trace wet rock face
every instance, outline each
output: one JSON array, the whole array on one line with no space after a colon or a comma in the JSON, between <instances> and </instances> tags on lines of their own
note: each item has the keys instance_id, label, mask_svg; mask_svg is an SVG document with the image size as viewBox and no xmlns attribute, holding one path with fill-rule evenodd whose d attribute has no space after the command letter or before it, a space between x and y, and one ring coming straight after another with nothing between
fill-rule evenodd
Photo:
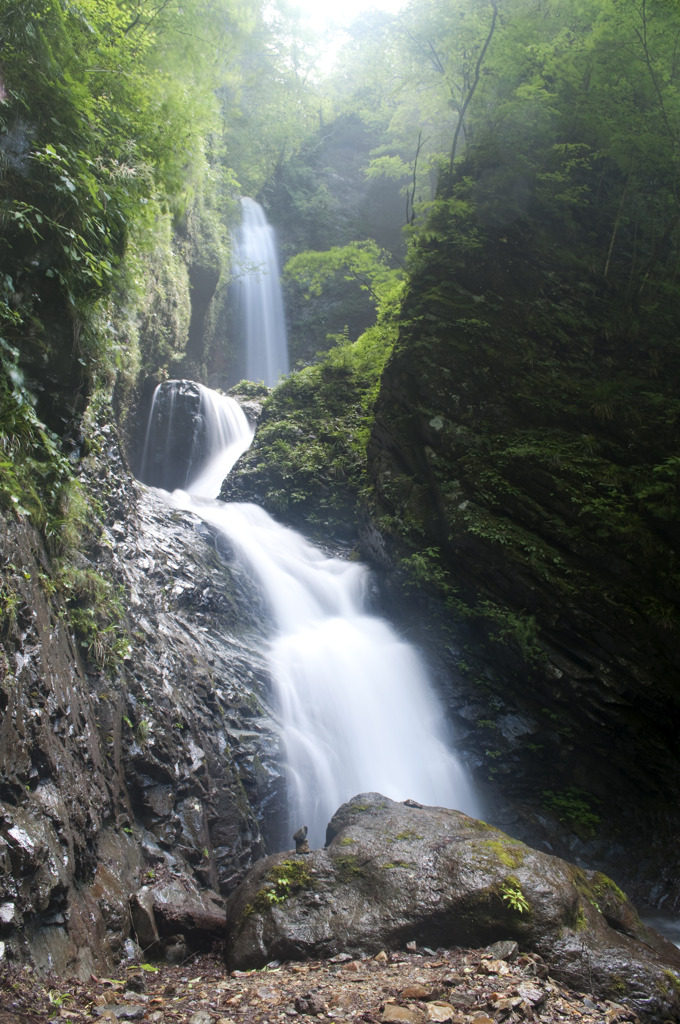
<instances>
[{"instance_id":1,"label":"wet rock face","mask_svg":"<svg viewBox=\"0 0 680 1024\"><path fill-rule=\"evenodd\" d=\"M566 821L570 857L583 856L578 841L600 840L597 857L648 901L680 908L676 797L680 780L677 734L680 717L678 644L653 607L664 604L677 617L677 587L667 576L677 549L676 524L664 526L654 511L635 504L644 474L654 478L667 459L670 435L648 412L640 415L634 404L605 420L587 397L589 385L628 372L637 379L643 355L610 338L617 305L610 293L580 301L578 283L567 263L552 265L554 236L549 250L525 222L470 255L444 243L431 246L405 300L400 338L383 374L368 451L369 473L375 489L374 523L380 523L388 551L424 555L417 569L432 591L443 585L446 599L439 649L445 659L451 625L457 633L455 656L449 660L455 691L468 693L468 710L462 722L468 756L479 780L491 782L501 805L521 805L514 829L531 818L547 820L551 843ZM671 368L656 385L658 408L677 391ZM523 350L528 337L539 339L541 371ZM636 320L636 338L649 337L651 307ZM539 842L541 823L517 833ZM568 326L563 336L551 318L559 311ZM619 481L601 500L609 478ZM645 523L630 541L625 532ZM376 545L363 544L370 556Z\"/></svg>"},{"instance_id":2,"label":"wet rock face","mask_svg":"<svg viewBox=\"0 0 680 1024\"><path fill-rule=\"evenodd\" d=\"M457 811L396 803L378 794L362 794L341 807L328 825L327 846L308 855L278 854L257 864L227 904L227 960L231 968L256 968L273 959L300 959L401 949L413 941L426 946L478 945L514 939L521 949L542 955L556 978L630 1006L646 1020L663 1022L680 1014L680 954L674 946L642 925L627 899L606 876L582 870L509 838L503 833Z\"/></svg>"},{"instance_id":3,"label":"wet rock face","mask_svg":"<svg viewBox=\"0 0 680 1024\"><path fill-rule=\"evenodd\" d=\"M171 491L177 488L185 488L201 458L202 440L200 413L200 385L190 380L166 381L160 385L154 397L153 418L147 425L143 451L139 451L140 477L147 485Z\"/></svg>"},{"instance_id":4,"label":"wet rock face","mask_svg":"<svg viewBox=\"0 0 680 1024\"><path fill-rule=\"evenodd\" d=\"M103 422L96 439L99 454L82 462L83 485L94 493L103 511L71 569L108 582L115 601L91 638L76 631L61 593L52 582L52 568L39 536L27 525L0 517L0 554L3 566L2 651L0 658L0 937L3 957L65 974L103 973L122 955L130 932L130 896L168 871L190 890L206 890L216 904L266 850L265 830L276 849L277 808L284 802L278 735L267 705L267 674L262 655L268 625L258 596L247 577L218 552L215 536L195 517L170 509L156 494L134 483L121 459L114 429Z\"/></svg>"}]
</instances>

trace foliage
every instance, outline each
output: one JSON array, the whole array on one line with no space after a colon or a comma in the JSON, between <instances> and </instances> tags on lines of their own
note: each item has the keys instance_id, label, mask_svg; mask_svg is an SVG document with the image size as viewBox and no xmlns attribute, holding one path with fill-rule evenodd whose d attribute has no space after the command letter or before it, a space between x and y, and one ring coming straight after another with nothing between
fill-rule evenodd
<instances>
[{"instance_id":1,"label":"foliage","mask_svg":"<svg viewBox=\"0 0 680 1024\"><path fill-rule=\"evenodd\" d=\"M63 560L57 569L55 576L58 590L65 600L69 621L75 632L83 651L98 667L113 671L118 670L130 648L122 595L116 584L99 570L78 567L69 561ZM138 732L141 741L143 736Z\"/></svg>"},{"instance_id":2,"label":"foliage","mask_svg":"<svg viewBox=\"0 0 680 1024\"><path fill-rule=\"evenodd\" d=\"M566 824L583 838L594 838L597 834L601 819L592 809L586 794L574 787L569 787L562 792L544 791L543 798L545 806L557 815L560 821Z\"/></svg>"},{"instance_id":3,"label":"foliage","mask_svg":"<svg viewBox=\"0 0 680 1024\"><path fill-rule=\"evenodd\" d=\"M34 401L25 386L23 376L15 361L18 354L6 345L0 356L0 506L20 519L27 518L42 532L54 550L58 550L70 537L69 529L73 522L72 511L78 500L79 487L73 476L69 462L62 454L58 439L39 419L34 408Z\"/></svg>"},{"instance_id":4,"label":"foliage","mask_svg":"<svg viewBox=\"0 0 680 1024\"><path fill-rule=\"evenodd\" d=\"M222 116L221 133L229 164L233 168L243 194L256 195L269 184L287 157L295 153L305 135L318 121L318 102L311 84L318 51L318 43L303 26L299 12L282 2L262 4L248 3L248 31L239 39L218 89Z\"/></svg>"},{"instance_id":5,"label":"foliage","mask_svg":"<svg viewBox=\"0 0 680 1024\"><path fill-rule=\"evenodd\" d=\"M79 415L83 406L72 396L86 395L98 381L110 384L119 372L130 376L130 366L161 373L181 356L189 328L189 287L182 261L199 263L212 233L213 258L223 259L227 249L226 192L235 186L221 139L222 119L214 90L254 22L255 0L155 4L150 0L135 0L122 6L110 0L83 0L77 6L65 0L6 4L2 27L3 61L0 94L0 218L6 243L0 256L0 307L6 340L19 351L19 362L31 381L41 382L41 413L53 427L65 409ZM137 306L135 316L127 318L130 331L115 333L109 300L121 307ZM150 342L140 361L135 348L140 332ZM204 240L196 244L198 222Z\"/></svg>"},{"instance_id":6,"label":"foliage","mask_svg":"<svg viewBox=\"0 0 680 1024\"><path fill-rule=\"evenodd\" d=\"M472 135L466 112L476 87L475 72L479 61L480 71L486 56L485 44L497 5L489 0L427 0L408 5L398 17L375 14L358 20L349 32L349 38L327 87L334 106L357 112L365 123L380 128L380 139L365 170L368 178L399 181L404 198L405 223L415 220L434 197L438 170L461 140Z\"/></svg>"},{"instance_id":7,"label":"foliage","mask_svg":"<svg viewBox=\"0 0 680 1024\"><path fill-rule=\"evenodd\" d=\"M342 247L334 247L324 252L309 251L298 254L287 262L284 272L289 279L295 279L304 287L307 297L321 294L324 287L333 276L341 273L345 281L355 281L360 289L369 293L376 306L389 295L402 278L400 270L389 268L389 255L372 240L368 240L352 242Z\"/></svg>"},{"instance_id":8,"label":"foliage","mask_svg":"<svg viewBox=\"0 0 680 1024\"><path fill-rule=\"evenodd\" d=\"M524 894L518 880L512 876L509 876L500 888L501 897L512 910L520 914L529 912L531 908L528 900Z\"/></svg>"},{"instance_id":9,"label":"foliage","mask_svg":"<svg viewBox=\"0 0 680 1024\"><path fill-rule=\"evenodd\" d=\"M265 401L263 415L252 447L241 459L229 478L227 489L230 496L242 498L257 492L258 499L279 516L297 522L304 518L306 528L327 528L330 522L341 536L348 532L348 525L354 522L358 495L365 482L366 452L372 419L372 410L383 369L395 339L395 315L398 308L398 295L394 292L383 305L378 323L354 342L343 336L315 365L303 368L279 384Z\"/></svg>"},{"instance_id":10,"label":"foliage","mask_svg":"<svg viewBox=\"0 0 680 1024\"><path fill-rule=\"evenodd\" d=\"M264 886L260 889L255 898L252 910L264 910L271 906L283 903L291 896L311 886L312 880L306 865L302 861L285 860L273 867L267 874Z\"/></svg>"}]
</instances>

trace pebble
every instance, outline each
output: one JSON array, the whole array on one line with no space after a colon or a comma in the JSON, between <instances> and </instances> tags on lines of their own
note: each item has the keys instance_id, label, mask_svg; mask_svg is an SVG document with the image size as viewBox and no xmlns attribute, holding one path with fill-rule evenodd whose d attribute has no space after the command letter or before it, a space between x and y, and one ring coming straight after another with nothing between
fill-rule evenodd
<instances>
[{"instance_id":1,"label":"pebble","mask_svg":"<svg viewBox=\"0 0 680 1024\"><path fill-rule=\"evenodd\" d=\"M427 1007L427 1019L435 1024L446 1024L454 1019L457 1012L454 1007L450 1004L439 1002L430 1002Z\"/></svg>"},{"instance_id":2,"label":"pebble","mask_svg":"<svg viewBox=\"0 0 680 1024\"><path fill-rule=\"evenodd\" d=\"M213 1015L206 1011L200 1010L189 1016L188 1024L214 1024L214 1019Z\"/></svg>"},{"instance_id":3,"label":"pebble","mask_svg":"<svg viewBox=\"0 0 680 1024\"><path fill-rule=\"evenodd\" d=\"M386 1024L424 1024L428 1016L416 1007L407 1007L394 1004L386 1004L382 1017L382 1021Z\"/></svg>"},{"instance_id":4,"label":"pebble","mask_svg":"<svg viewBox=\"0 0 680 1024\"><path fill-rule=\"evenodd\" d=\"M421 984L415 984L405 987L400 993L401 997L405 999L426 1000L430 994L430 989Z\"/></svg>"}]
</instances>

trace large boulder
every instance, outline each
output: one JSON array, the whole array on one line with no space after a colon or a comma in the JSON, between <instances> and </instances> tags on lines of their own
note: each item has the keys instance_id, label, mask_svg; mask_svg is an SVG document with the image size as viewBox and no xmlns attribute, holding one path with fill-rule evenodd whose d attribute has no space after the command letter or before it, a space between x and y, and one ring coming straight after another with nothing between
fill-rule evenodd
<instances>
[{"instance_id":1,"label":"large boulder","mask_svg":"<svg viewBox=\"0 0 680 1024\"><path fill-rule=\"evenodd\" d=\"M641 923L634 908L612 880L599 873L585 871L560 859L535 850L497 830L458 811L395 802L375 793L356 796L338 810L328 826L326 847L308 854L280 853L257 863L227 904L227 961L231 968L255 968L275 959L325 958L344 952L356 955L403 948L409 940L429 946L477 946L501 940L516 940L523 950L541 954L557 978L577 988L629 1005L645 1020L659 1022L680 1019L680 951Z\"/></svg>"}]
</instances>

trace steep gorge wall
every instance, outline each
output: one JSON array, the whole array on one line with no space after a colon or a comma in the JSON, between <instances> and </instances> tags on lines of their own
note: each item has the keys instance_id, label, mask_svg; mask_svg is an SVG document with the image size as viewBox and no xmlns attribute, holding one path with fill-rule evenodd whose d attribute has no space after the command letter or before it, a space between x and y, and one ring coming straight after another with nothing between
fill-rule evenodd
<instances>
[{"instance_id":1,"label":"steep gorge wall","mask_svg":"<svg viewBox=\"0 0 680 1024\"><path fill-rule=\"evenodd\" d=\"M680 780L677 735L680 718L677 576L673 427L679 368L661 295L650 295L626 314L620 287L579 272L544 226L525 218L512 225L478 226L483 242L473 252L441 239L426 242L405 304L399 342L383 376L369 451L370 473L376 496L372 515L387 545L411 573L411 582L439 595L439 648L468 703L458 724L479 778L489 782L492 796L524 808L508 826L536 842L537 834L574 857L605 864L644 898L678 908L675 794Z\"/></svg>"},{"instance_id":2,"label":"steep gorge wall","mask_svg":"<svg viewBox=\"0 0 680 1024\"><path fill-rule=\"evenodd\" d=\"M211 534L195 517L172 510L130 477L121 456L110 408L103 406L94 420L80 474L93 510L98 508L79 554L59 566L33 527L2 514L3 650L0 684L0 943L3 957L32 960L40 968L83 975L105 971L122 952L125 939L136 936L130 917L130 897L156 878L173 876L193 892L208 888L217 902L267 848L263 830L278 843L276 814L282 798L277 730L266 705L267 675L260 652L267 628L258 598Z\"/></svg>"}]
</instances>

